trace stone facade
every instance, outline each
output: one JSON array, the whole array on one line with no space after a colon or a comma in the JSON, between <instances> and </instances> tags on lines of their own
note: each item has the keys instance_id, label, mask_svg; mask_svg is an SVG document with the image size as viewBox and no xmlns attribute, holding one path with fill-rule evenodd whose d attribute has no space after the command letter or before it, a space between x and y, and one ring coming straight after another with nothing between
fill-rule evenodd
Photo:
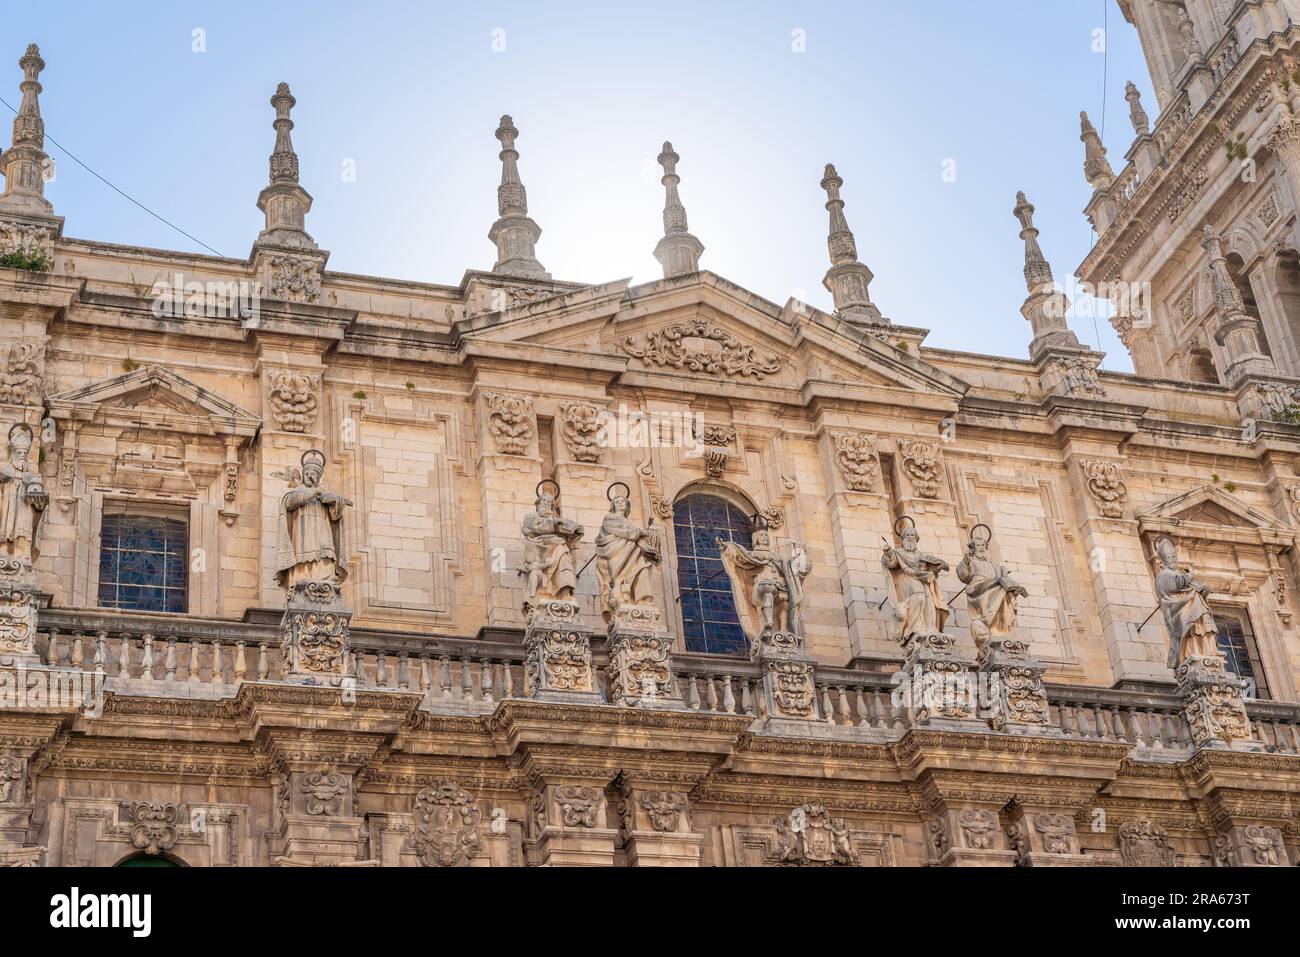
<instances>
[{"instance_id":1,"label":"stone facade","mask_svg":"<svg viewBox=\"0 0 1300 957\"><path fill-rule=\"evenodd\" d=\"M1116 177L1090 124L1083 135L1099 243L1080 270L1090 283L1151 276L1151 296L1116 318L1139 374L1111 373L1070 333L1026 197L1014 200L1025 251L1027 358L993 358L925 347L926 329L892 323L871 300L834 167L824 169L833 315L793 299L778 305L699 267L704 244L688 231L675 150L664 143L663 280L582 285L551 278L535 255L542 230L528 215L513 120L501 117L496 267L447 286L334 273L304 224L312 200L299 183L288 85L276 89L265 226L246 261L70 239L44 193L38 50L28 50L1 208L0 328L0 434L10 436L0 536L0 861L17 865L111 865L141 854L193 865L496 866L1286 865L1299 859L1300 641L1295 634L1300 430L1290 412L1300 381L1296 216L1300 169L1287 109L1300 43L1282 0L1237 5L1227 34L1217 0L1122 3L1148 48L1162 108L1152 128L1135 95L1133 161ZM682 502L700 493L753 518L754 538L724 552L747 643L737 654L701 653L683 599L688 532ZM105 594L107 525L125 514L183 527L181 607L143 610ZM1170 664L1171 630L1205 621L1163 604L1197 596L1213 614L1249 621L1254 687L1210 653ZM304 532L283 533L287 504L313 501L309 462L330 494L329 556ZM916 538L927 557L917 578L893 572ZM1240 130L1259 176L1242 181L1233 147ZM40 512L27 538L5 528ZM1186 577L1158 590L1160 569Z\"/></svg>"}]
</instances>

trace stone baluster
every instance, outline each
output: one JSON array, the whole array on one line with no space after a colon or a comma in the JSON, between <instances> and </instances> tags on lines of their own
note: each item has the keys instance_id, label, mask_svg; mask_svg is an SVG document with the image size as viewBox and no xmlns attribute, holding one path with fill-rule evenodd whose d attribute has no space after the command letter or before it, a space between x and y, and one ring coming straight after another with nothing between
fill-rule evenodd
<instances>
[{"instance_id":1,"label":"stone baluster","mask_svg":"<svg viewBox=\"0 0 1300 957\"><path fill-rule=\"evenodd\" d=\"M82 632L74 632L69 657L71 667L77 670L82 670L84 662L84 636Z\"/></svg>"},{"instance_id":2,"label":"stone baluster","mask_svg":"<svg viewBox=\"0 0 1300 957\"><path fill-rule=\"evenodd\" d=\"M503 699L509 699L514 697L513 661L505 660L502 665L503 671L503 686L502 695Z\"/></svg>"},{"instance_id":3,"label":"stone baluster","mask_svg":"<svg viewBox=\"0 0 1300 957\"><path fill-rule=\"evenodd\" d=\"M1108 710L1108 719L1113 730L1115 739L1119 741L1128 741L1128 734L1123 722L1120 710L1117 706L1113 705Z\"/></svg>"},{"instance_id":4,"label":"stone baluster","mask_svg":"<svg viewBox=\"0 0 1300 957\"><path fill-rule=\"evenodd\" d=\"M1097 732L1100 740L1106 741L1113 740L1107 723L1105 709L1099 705L1093 707L1093 712L1097 727Z\"/></svg>"},{"instance_id":5,"label":"stone baluster","mask_svg":"<svg viewBox=\"0 0 1300 957\"><path fill-rule=\"evenodd\" d=\"M419 655L419 669L418 676L419 690L423 693L427 693L430 686L430 679L429 660L426 655Z\"/></svg>"},{"instance_id":6,"label":"stone baluster","mask_svg":"<svg viewBox=\"0 0 1300 957\"><path fill-rule=\"evenodd\" d=\"M58 630L53 628L49 628L47 634L46 656L45 663L51 667L58 667L59 661Z\"/></svg>"},{"instance_id":7,"label":"stone baluster","mask_svg":"<svg viewBox=\"0 0 1300 957\"><path fill-rule=\"evenodd\" d=\"M237 640L233 668L233 678L236 684L245 681L246 671L246 642L243 640Z\"/></svg>"},{"instance_id":8,"label":"stone baluster","mask_svg":"<svg viewBox=\"0 0 1300 957\"><path fill-rule=\"evenodd\" d=\"M735 700L732 685L732 675L725 675L721 677L722 685L722 710L728 714L735 714Z\"/></svg>"},{"instance_id":9,"label":"stone baluster","mask_svg":"<svg viewBox=\"0 0 1300 957\"><path fill-rule=\"evenodd\" d=\"M705 703L709 712L716 712L718 709L718 698L714 676L710 674L705 676L706 683L705 688Z\"/></svg>"},{"instance_id":10,"label":"stone baluster","mask_svg":"<svg viewBox=\"0 0 1300 957\"><path fill-rule=\"evenodd\" d=\"M460 660L461 699L468 702L473 702L473 693L471 669L471 660L469 656L463 656Z\"/></svg>"},{"instance_id":11,"label":"stone baluster","mask_svg":"<svg viewBox=\"0 0 1300 957\"><path fill-rule=\"evenodd\" d=\"M211 665L210 682L216 684L224 682L224 662L222 645L220 640L214 638L211 644Z\"/></svg>"},{"instance_id":12,"label":"stone baluster","mask_svg":"<svg viewBox=\"0 0 1300 957\"><path fill-rule=\"evenodd\" d=\"M701 709L701 701L698 684L697 676L693 673L688 676L688 707L697 711Z\"/></svg>"},{"instance_id":13,"label":"stone baluster","mask_svg":"<svg viewBox=\"0 0 1300 957\"><path fill-rule=\"evenodd\" d=\"M385 651L381 650L377 654L376 677L376 686L380 688L387 687L388 683L387 666L387 656Z\"/></svg>"},{"instance_id":14,"label":"stone baluster","mask_svg":"<svg viewBox=\"0 0 1300 957\"><path fill-rule=\"evenodd\" d=\"M119 638L116 676L128 678L131 677L130 672L131 635L124 633Z\"/></svg>"},{"instance_id":15,"label":"stone baluster","mask_svg":"<svg viewBox=\"0 0 1300 957\"><path fill-rule=\"evenodd\" d=\"M269 676L268 645L267 642L263 641L258 643L258 657L256 669L256 677L258 681L266 681Z\"/></svg>"},{"instance_id":16,"label":"stone baluster","mask_svg":"<svg viewBox=\"0 0 1300 957\"><path fill-rule=\"evenodd\" d=\"M840 717L840 724L852 726L853 722L852 715L846 685L840 685L838 689Z\"/></svg>"},{"instance_id":17,"label":"stone baluster","mask_svg":"<svg viewBox=\"0 0 1300 957\"><path fill-rule=\"evenodd\" d=\"M168 637L166 641L166 646L164 654L164 680L168 682L175 682L177 675L177 662L176 637Z\"/></svg>"},{"instance_id":18,"label":"stone baluster","mask_svg":"<svg viewBox=\"0 0 1300 957\"><path fill-rule=\"evenodd\" d=\"M830 693L830 689L828 685L823 684L820 689L820 704L823 720L830 724L835 724L835 718Z\"/></svg>"},{"instance_id":19,"label":"stone baluster","mask_svg":"<svg viewBox=\"0 0 1300 957\"><path fill-rule=\"evenodd\" d=\"M744 715L749 716L754 716L754 709L752 685L751 679L747 676L742 676L740 679L742 696L741 701L741 710Z\"/></svg>"},{"instance_id":20,"label":"stone baluster","mask_svg":"<svg viewBox=\"0 0 1300 957\"><path fill-rule=\"evenodd\" d=\"M440 657L440 691L442 699L449 700L452 698L452 687L450 663L450 656L444 655Z\"/></svg>"},{"instance_id":21,"label":"stone baluster","mask_svg":"<svg viewBox=\"0 0 1300 957\"><path fill-rule=\"evenodd\" d=\"M408 653L404 651L399 653L398 657L397 676L397 686L399 690L410 690L411 680L408 661Z\"/></svg>"},{"instance_id":22,"label":"stone baluster","mask_svg":"<svg viewBox=\"0 0 1300 957\"><path fill-rule=\"evenodd\" d=\"M94 671L101 674L106 673L106 669L108 654L107 648L108 636L107 632L102 630L96 633L94 656L93 663Z\"/></svg>"},{"instance_id":23,"label":"stone baluster","mask_svg":"<svg viewBox=\"0 0 1300 957\"><path fill-rule=\"evenodd\" d=\"M200 682L200 644L197 638L190 639L190 650L187 681L191 682Z\"/></svg>"},{"instance_id":24,"label":"stone baluster","mask_svg":"<svg viewBox=\"0 0 1300 957\"><path fill-rule=\"evenodd\" d=\"M1127 710L1130 733L1130 739L1139 747L1145 747L1146 743L1136 707L1130 705Z\"/></svg>"},{"instance_id":25,"label":"stone baluster","mask_svg":"<svg viewBox=\"0 0 1300 957\"><path fill-rule=\"evenodd\" d=\"M142 653L140 677L151 682L155 679L154 670L154 652L153 648L155 639L154 635L146 633L142 637Z\"/></svg>"},{"instance_id":26,"label":"stone baluster","mask_svg":"<svg viewBox=\"0 0 1300 957\"><path fill-rule=\"evenodd\" d=\"M354 675L357 688L359 690L366 688L368 681L364 653L359 649L354 652Z\"/></svg>"},{"instance_id":27,"label":"stone baluster","mask_svg":"<svg viewBox=\"0 0 1300 957\"><path fill-rule=\"evenodd\" d=\"M1161 734L1160 724L1154 709L1149 707L1145 711L1149 732L1150 747L1157 749L1164 749L1164 744Z\"/></svg>"},{"instance_id":28,"label":"stone baluster","mask_svg":"<svg viewBox=\"0 0 1300 957\"><path fill-rule=\"evenodd\" d=\"M493 690L492 667L491 660L485 657L480 661L480 696L482 701L491 703L493 700L492 694Z\"/></svg>"}]
</instances>

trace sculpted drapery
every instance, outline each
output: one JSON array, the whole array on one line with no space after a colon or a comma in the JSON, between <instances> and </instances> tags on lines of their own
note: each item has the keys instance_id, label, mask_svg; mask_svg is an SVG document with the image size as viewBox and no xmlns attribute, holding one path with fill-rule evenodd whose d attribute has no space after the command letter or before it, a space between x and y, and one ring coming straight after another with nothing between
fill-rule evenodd
<instances>
[{"instance_id":1,"label":"sculpted drapery","mask_svg":"<svg viewBox=\"0 0 1300 957\"><path fill-rule=\"evenodd\" d=\"M602 522L600 531L595 540L597 573L600 584L602 611L608 620L621 607L653 603L649 573L651 568L659 564L660 556L653 534L630 519L630 503L626 495L616 495L611 500L611 507Z\"/></svg>"},{"instance_id":2,"label":"sculpted drapery","mask_svg":"<svg viewBox=\"0 0 1300 957\"><path fill-rule=\"evenodd\" d=\"M299 582L318 581L339 584L345 581L347 560L343 527L344 509L352 503L339 494L323 489L320 484L324 472L325 456L317 450L310 450L302 455L302 484L292 488L282 497L278 524L276 580L282 587L291 588Z\"/></svg>"},{"instance_id":3,"label":"sculpted drapery","mask_svg":"<svg viewBox=\"0 0 1300 957\"><path fill-rule=\"evenodd\" d=\"M882 555L882 565L890 576L893 587L893 604L890 634L896 641L905 642L916 635L929 635L942 633L949 611L943 603L938 584L938 574L950 567L943 559L919 551L919 536L914 527L907 527L901 534L901 548L886 547Z\"/></svg>"},{"instance_id":4,"label":"sculpted drapery","mask_svg":"<svg viewBox=\"0 0 1300 957\"><path fill-rule=\"evenodd\" d=\"M751 548L746 548L737 542L718 539L722 563L731 583L734 601L742 628L752 640L765 641L776 631L802 636L799 610L803 594L803 579L811 568L802 546L793 544L789 558L782 558L772 549L766 524L760 516L751 539Z\"/></svg>"},{"instance_id":5,"label":"sculpted drapery","mask_svg":"<svg viewBox=\"0 0 1300 957\"><path fill-rule=\"evenodd\" d=\"M982 648L989 637L1003 637L1011 633L1017 618L1017 598L1027 597L1028 592L1011 578L1005 566L988 558L988 538L976 538L972 533L966 553L956 567L956 576L966 587L972 636L978 648Z\"/></svg>"},{"instance_id":6,"label":"sculpted drapery","mask_svg":"<svg viewBox=\"0 0 1300 957\"><path fill-rule=\"evenodd\" d=\"M518 572L526 578L525 605L536 605L548 600L567 600L572 598L577 588L574 554L585 530L580 524L563 518L559 513L554 493L543 490L538 493L534 510L526 515L522 523L524 550L524 561Z\"/></svg>"},{"instance_id":7,"label":"sculpted drapery","mask_svg":"<svg viewBox=\"0 0 1300 957\"><path fill-rule=\"evenodd\" d=\"M8 431L8 460L0 464L0 557L18 560L23 566L30 567L39 554L38 533L48 497L38 472L27 464L33 439L30 427L19 423Z\"/></svg>"},{"instance_id":8,"label":"sculpted drapery","mask_svg":"<svg viewBox=\"0 0 1300 957\"><path fill-rule=\"evenodd\" d=\"M1156 552L1162 567L1156 577L1156 591L1170 642L1167 664L1170 669L1175 669L1192 657L1215 657L1219 655L1217 644L1217 626L1206 600L1210 590L1189 572L1179 570L1176 548L1172 540L1166 537L1157 542Z\"/></svg>"}]
</instances>

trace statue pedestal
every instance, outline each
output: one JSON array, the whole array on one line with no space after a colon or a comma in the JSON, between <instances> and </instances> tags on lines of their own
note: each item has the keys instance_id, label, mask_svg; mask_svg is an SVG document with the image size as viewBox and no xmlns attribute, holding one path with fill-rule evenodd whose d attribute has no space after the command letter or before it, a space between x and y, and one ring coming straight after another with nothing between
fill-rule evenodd
<instances>
[{"instance_id":1,"label":"statue pedestal","mask_svg":"<svg viewBox=\"0 0 1300 957\"><path fill-rule=\"evenodd\" d=\"M671 638L659 628L660 612L654 605L621 606L612 617L608 635L607 693L610 703L645 708L681 706L681 697L672 669Z\"/></svg>"},{"instance_id":2,"label":"statue pedestal","mask_svg":"<svg viewBox=\"0 0 1300 957\"><path fill-rule=\"evenodd\" d=\"M977 686L973 663L957 655L955 641L951 635L937 632L928 635L914 634L906 640L903 669L904 675L903 683L895 693L903 698L898 703L905 708L912 726L961 731L984 730L985 724L977 718Z\"/></svg>"},{"instance_id":3,"label":"statue pedestal","mask_svg":"<svg viewBox=\"0 0 1300 957\"><path fill-rule=\"evenodd\" d=\"M306 581L296 583L290 588L281 627L281 649L285 664L285 680L292 683L307 684L340 685L348 675L347 665L351 611L344 602L338 585L332 582Z\"/></svg>"},{"instance_id":4,"label":"statue pedestal","mask_svg":"<svg viewBox=\"0 0 1300 957\"><path fill-rule=\"evenodd\" d=\"M760 713L769 723L789 720L800 721L816 720L816 692L814 676L815 659L805 653L802 638L790 632L775 632L766 638L754 642L751 651L751 659L760 666Z\"/></svg>"},{"instance_id":5,"label":"statue pedestal","mask_svg":"<svg viewBox=\"0 0 1300 957\"><path fill-rule=\"evenodd\" d=\"M601 704L591 661L590 634L580 629L577 603L566 599L551 599L536 605L526 604L524 610L526 625L524 641L525 651L525 695L534 698L585 704Z\"/></svg>"},{"instance_id":6,"label":"statue pedestal","mask_svg":"<svg viewBox=\"0 0 1300 957\"><path fill-rule=\"evenodd\" d=\"M1260 750L1259 745L1251 740L1251 725L1246 711L1242 691L1245 682L1227 670L1223 656L1191 656L1176 669L1177 692L1183 703L1184 712L1196 747L1233 748L1240 750Z\"/></svg>"},{"instance_id":7,"label":"statue pedestal","mask_svg":"<svg viewBox=\"0 0 1300 957\"><path fill-rule=\"evenodd\" d=\"M20 664L37 665L41 663L35 647L38 611L38 587L30 567L16 559L0 558L0 665L12 666Z\"/></svg>"},{"instance_id":8,"label":"statue pedestal","mask_svg":"<svg viewBox=\"0 0 1300 957\"><path fill-rule=\"evenodd\" d=\"M1018 734L1052 734L1060 732L1050 724L1048 703L1042 678L1046 667L1030 655L1027 642L1011 637L990 637L977 658L978 675L987 685L982 690L982 702L988 710L988 719L993 730Z\"/></svg>"}]
</instances>

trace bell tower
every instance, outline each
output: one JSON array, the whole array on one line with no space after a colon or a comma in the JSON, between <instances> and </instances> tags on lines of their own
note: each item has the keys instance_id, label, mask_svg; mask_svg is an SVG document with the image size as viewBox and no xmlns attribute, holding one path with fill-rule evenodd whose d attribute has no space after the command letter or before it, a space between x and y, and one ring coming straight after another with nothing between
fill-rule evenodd
<instances>
[{"instance_id":1,"label":"bell tower","mask_svg":"<svg viewBox=\"0 0 1300 957\"><path fill-rule=\"evenodd\" d=\"M1111 320L1141 376L1232 387L1244 418L1292 416L1300 407L1300 153L1300 0L1117 0L1127 21L1137 29L1156 92L1158 111L1148 114L1133 83L1125 89L1134 136L1118 172L1085 114L1081 119L1084 171L1093 193L1085 211L1099 238L1076 274L1096 295L1109 298L1117 311Z\"/></svg>"}]
</instances>

